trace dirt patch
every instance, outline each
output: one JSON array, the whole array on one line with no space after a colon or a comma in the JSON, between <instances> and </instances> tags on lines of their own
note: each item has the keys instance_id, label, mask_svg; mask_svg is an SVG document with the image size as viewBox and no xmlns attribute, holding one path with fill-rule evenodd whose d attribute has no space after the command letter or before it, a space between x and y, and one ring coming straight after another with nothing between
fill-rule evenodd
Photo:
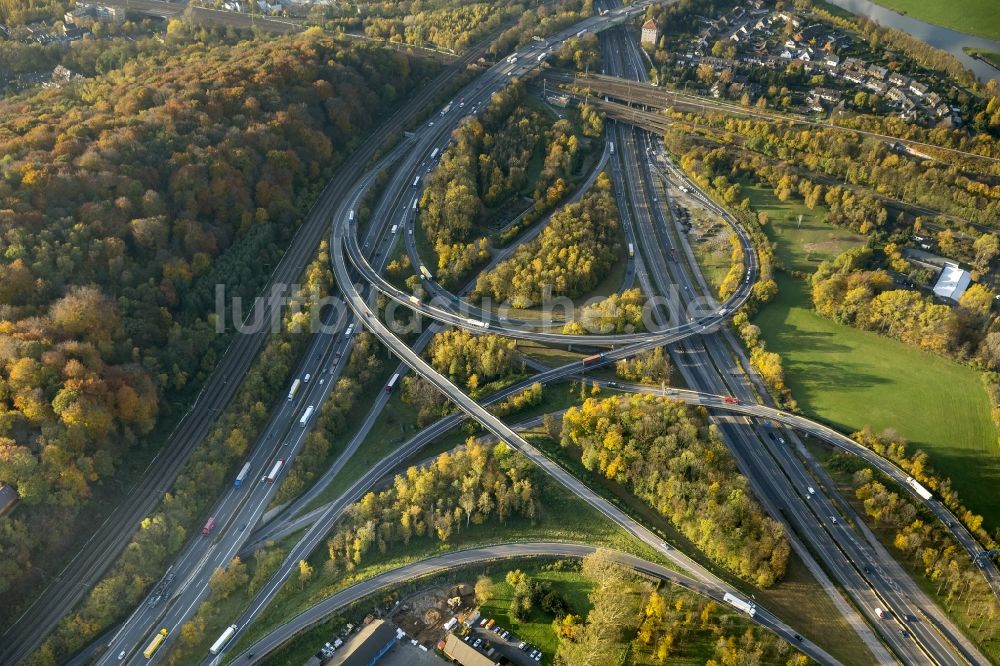
<instances>
[{"instance_id":1,"label":"dirt patch","mask_svg":"<svg viewBox=\"0 0 1000 666\"><path fill-rule=\"evenodd\" d=\"M443 637L445 632L444 625L454 617L461 621L475 609L474 582L463 582L454 584L436 586L424 589L402 600L392 613L392 620L411 637L424 644L434 644Z\"/></svg>"}]
</instances>

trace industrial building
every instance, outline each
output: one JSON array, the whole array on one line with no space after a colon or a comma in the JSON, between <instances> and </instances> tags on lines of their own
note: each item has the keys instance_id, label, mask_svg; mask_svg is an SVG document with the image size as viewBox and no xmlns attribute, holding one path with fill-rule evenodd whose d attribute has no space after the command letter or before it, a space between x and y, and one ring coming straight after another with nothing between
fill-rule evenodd
<instances>
[{"instance_id":1,"label":"industrial building","mask_svg":"<svg viewBox=\"0 0 1000 666\"><path fill-rule=\"evenodd\" d=\"M953 263L947 263L943 268L933 289L934 293L941 298L950 300L957 303L971 283L971 277L968 271L963 270Z\"/></svg>"},{"instance_id":2,"label":"industrial building","mask_svg":"<svg viewBox=\"0 0 1000 666\"><path fill-rule=\"evenodd\" d=\"M395 626L382 620L375 620L364 627L356 634L350 637L334 654L332 659L326 662L327 666L372 666L396 644L397 630Z\"/></svg>"}]
</instances>

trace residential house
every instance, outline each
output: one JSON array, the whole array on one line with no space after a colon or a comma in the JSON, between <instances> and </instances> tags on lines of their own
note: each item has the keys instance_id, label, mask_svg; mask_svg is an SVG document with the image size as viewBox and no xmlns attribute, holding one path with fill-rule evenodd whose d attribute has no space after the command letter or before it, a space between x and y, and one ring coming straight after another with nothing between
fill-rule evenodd
<instances>
[{"instance_id":1,"label":"residential house","mask_svg":"<svg viewBox=\"0 0 1000 666\"><path fill-rule=\"evenodd\" d=\"M893 72L889 77L889 82L893 85L903 88L908 88L911 82L910 78L898 72Z\"/></svg>"},{"instance_id":2,"label":"residential house","mask_svg":"<svg viewBox=\"0 0 1000 666\"><path fill-rule=\"evenodd\" d=\"M827 88L819 87L811 89L811 94L816 97L825 101L832 102L837 102L841 99L841 94L839 91Z\"/></svg>"},{"instance_id":3,"label":"residential house","mask_svg":"<svg viewBox=\"0 0 1000 666\"><path fill-rule=\"evenodd\" d=\"M922 97L928 92L928 87L924 84L917 81L913 81L910 85L910 91L917 96Z\"/></svg>"},{"instance_id":4,"label":"residential house","mask_svg":"<svg viewBox=\"0 0 1000 666\"><path fill-rule=\"evenodd\" d=\"M908 99L903 91L896 87L892 87L887 90L886 95L888 98L896 102L902 102Z\"/></svg>"},{"instance_id":5,"label":"residential house","mask_svg":"<svg viewBox=\"0 0 1000 666\"><path fill-rule=\"evenodd\" d=\"M881 81L885 79L888 74L888 68L873 63L867 67L867 73L871 76Z\"/></svg>"},{"instance_id":6,"label":"residential house","mask_svg":"<svg viewBox=\"0 0 1000 666\"><path fill-rule=\"evenodd\" d=\"M864 87L878 94L884 95L887 93L890 86L883 81L878 80L871 78L864 81Z\"/></svg>"},{"instance_id":7,"label":"residential house","mask_svg":"<svg viewBox=\"0 0 1000 666\"><path fill-rule=\"evenodd\" d=\"M843 62L843 66L848 69L852 69L858 71L865 71L865 66L864 62L857 58L851 57L847 57Z\"/></svg>"},{"instance_id":8,"label":"residential house","mask_svg":"<svg viewBox=\"0 0 1000 666\"><path fill-rule=\"evenodd\" d=\"M831 53L827 53L824 57L823 62L831 67L835 67L839 66L840 62L840 58L837 54Z\"/></svg>"}]
</instances>

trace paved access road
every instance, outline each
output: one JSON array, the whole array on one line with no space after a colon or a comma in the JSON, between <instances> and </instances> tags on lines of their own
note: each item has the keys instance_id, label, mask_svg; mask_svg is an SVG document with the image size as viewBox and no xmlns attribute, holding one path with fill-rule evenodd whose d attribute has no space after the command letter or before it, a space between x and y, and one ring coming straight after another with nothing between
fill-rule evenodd
<instances>
[{"instance_id":1,"label":"paved access road","mask_svg":"<svg viewBox=\"0 0 1000 666\"><path fill-rule=\"evenodd\" d=\"M453 552L420 561L375 577L340 591L317 603L269 633L246 650L234 656L233 663L242 664L259 663L290 639L322 621L341 608L381 590L444 571L516 558L533 557L560 557L583 558L597 550L593 546L568 543L537 542L504 544ZM716 589L668 568L622 552L609 551L613 558L622 564L638 572L666 580L723 603L723 596ZM788 641L821 664L834 664L839 663L816 645L807 640L797 640L795 631L780 620L765 612L758 611L752 619Z\"/></svg>"},{"instance_id":2,"label":"paved access road","mask_svg":"<svg viewBox=\"0 0 1000 666\"><path fill-rule=\"evenodd\" d=\"M131 538L142 519L154 511L198 444L229 403L267 337L268 329L265 325L260 331L236 335L204 387L163 448L122 502L94 532L78 553L37 596L34 602L0 638L0 664L17 663L25 659L99 580ZM333 207L343 201L387 138L402 132L437 93L483 54L486 44L474 49L443 71L359 145L334 176L312 207L262 292L262 302L255 302L245 321L269 321L283 302L281 287L295 283L313 257L321 239L327 231ZM311 367L320 367L318 355L314 354L300 366L301 376ZM256 446L272 446L265 437Z\"/></svg>"}]
</instances>

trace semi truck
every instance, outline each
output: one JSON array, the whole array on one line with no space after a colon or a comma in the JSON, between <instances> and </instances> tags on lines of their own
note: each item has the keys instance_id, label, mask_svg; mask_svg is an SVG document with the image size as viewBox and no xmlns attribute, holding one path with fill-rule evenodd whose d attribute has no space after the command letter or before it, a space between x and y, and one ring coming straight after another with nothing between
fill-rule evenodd
<instances>
[{"instance_id":1,"label":"semi truck","mask_svg":"<svg viewBox=\"0 0 1000 666\"><path fill-rule=\"evenodd\" d=\"M207 537L212 531L215 525L215 519L213 515L206 522L202 529L202 534Z\"/></svg>"},{"instance_id":2,"label":"semi truck","mask_svg":"<svg viewBox=\"0 0 1000 666\"><path fill-rule=\"evenodd\" d=\"M932 493L911 476L907 478L906 482L916 491L919 496L925 500L930 500L932 497Z\"/></svg>"},{"instance_id":3,"label":"semi truck","mask_svg":"<svg viewBox=\"0 0 1000 666\"><path fill-rule=\"evenodd\" d=\"M284 459L278 459L273 466L271 471L265 479L267 483L274 483L284 463Z\"/></svg>"},{"instance_id":4,"label":"semi truck","mask_svg":"<svg viewBox=\"0 0 1000 666\"><path fill-rule=\"evenodd\" d=\"M594 355L588 356L582 359L582 365L586 366L595 362L605 359L606 355L605 353L600 353Z\"/></svg>"},{"instance_id":5,"label":"semi truck","mask_svg":"<svg viewBox=\"0 0 1000 666\"><path fill-rule=\"evenodd\" d=\"M420 306L421 302L417 297L411 295L407 298L411 303L417 306Z\"/></svg>"},{"instance_id":6,"label":"semi truck","mask_svg":"<svg viewBox=\"0 0 1000 666\"><path fill-rule=\"evenodd\" d=\"M474 327L485 329L483 330L489 329L489 323L478 320L469 318L465 321Z\"/></svg>"},{"instance_id":7,"label":"semi truck","mask_svg":"<svg viewBox=\"0 0 1000 666\"><path fill-rule=\"evenodd\" d=\"M354 221L354 211L352 208L349 212L349 221Z\"/></svg>"},{"instance_id":8,"label":"semi truck","mask_svg":"<svg viewBox=\"0 0 1000 666\"><path fill-rule=\"evenodd\" d=\"M741 611L753 618L756 612L755 604L752 603L739 598L728 592L724 594L724 601Z\"/></svg>"},{"instance_id":9,"label":"semi truck","mask_svg":"<svg viewBox=\"0 0 1000 666\"><path fill-rule=\"evenodd\" d=\"M420 180L420 176L416 176L412 184L412 187L416 188L418 185Z\"/></svg>"},{"instance_id":10,"label":"semi truck","mask_svg":"<svg viewBox=\"0 0 1000 666\"><path fill-rule=\"evenodd\" d=\"M634 244L629 242L628 246L629 254L629 258L634 257Z\"/></svg>"},{"instance_id":11,"label":"semi truck","mask_svg":"<svg viewBox=\"0 0 1000 666\"><path fill-rule=\"evenodd\" d=\"M399 373L395 373L388 382L385 387L385 393L391 393L400 377Z\"/></svg>"},{"instance_id":12,"label":"semi truck","mask_svg":"<svg viewBox=\"0 0 1000 666\"><path fill-rule=\"evenodd\" d=\"M152 658L153 655L159 648L164 641L168 633L167 628L162 628L147 647L143 653L144 657L148 659Z\"/></svg>"},{"instance_id":13,"label":"semi truck","mask_svg":"<svg viewBox=\"0 0 1000 666\"><path fill-rule=\"evenodd\" d=\"M210 653L213 655L218 655L219 653L231 639L237 630L237 625L233 624L226 628L226 629L213 644L210 648Z\"/></svg>"},{"instance_id":14,"label":"semi truck","mask_svg":"<svg viewBox=\"0 0 1000 666\"><path fill-rule=\"evenodd\" d=\"M304 427L312 415L314 411L314 406L310 405L306 409L299 421L300 427Z\"/></svg>"},{"instance_id":15,"label":"semi truck","mask_svg":"<svg viewBox=\"0 0 1000 666\"><path fill-rule=\"evenodd\" d=\"M302 383L300 379L296 378L293 382L289 391L287 398L288 401L292 401Z\"/></svg>"},{"instance_id":16,"label":"semi truck","mask_svg":"<svg viewBox=\"0 0 1000 666\"><path fill-rule=\"evenodd\" d=\"M423 278L429 281L433 281L433 276L425 266L421 265L419 268L420 273Z\"/></svg>"},{"instance_id":17,"label":"semi truck","mask_svg":"<svg viewBox=\"0 0 1000 666\"><path fill-rule=\"evenodd\" d=\"M234 481L234 487L240 487L247 476L251 467L251 463L247 462L244 465Z\"/></svg>"},{"instance_id":18,"label":"semi truck","mask_svg":"<svg viewBox=\"0 0 1000 666\"><path fill-rule=\"evenodd\" d=\"M391 228L391 232L390 233L394 235L397 233L398 229L398 225L394 224Z\"/></svg>"},{"instance_id":19,"label":"semi truck","mask_svg":"<svg viewBox=\"0 0 1000 666\"><path fill-rule=\"evenodd\" d=\"M434 148L430 155L430 159L432 160L436 159L439 153L439 149L438 148Z\"/></svg>"}]
</instances>

